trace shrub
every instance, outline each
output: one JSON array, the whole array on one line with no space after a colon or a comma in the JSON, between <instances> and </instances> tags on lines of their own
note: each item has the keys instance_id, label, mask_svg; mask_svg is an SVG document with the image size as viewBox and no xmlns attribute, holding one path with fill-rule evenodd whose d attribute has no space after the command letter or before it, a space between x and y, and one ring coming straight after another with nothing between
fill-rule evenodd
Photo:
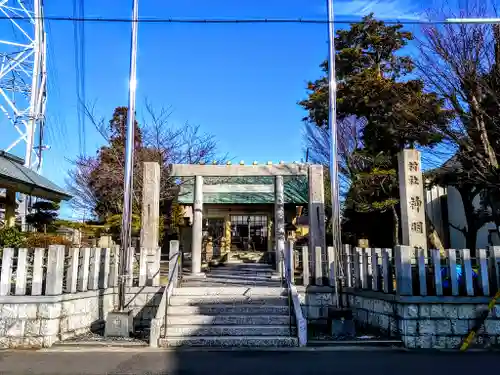
<instances>
[{"instance_id":1,"label":"shrub","mask_svg":"<svg viewBox=\"0 0 500 375\"><path fill-rule=\"evenodd\" d=\"M15 226L10 228L4 228L0 229L0 248L7 247L15 248L22 247L24 243L24 236Z\"/></svg>"},{"instance_id":2,"label":"shrub","mask_svg":"<svg viewBox=\"0 0 500 375\"><path fill-rule=\"evenodd\" d=\"M51 245L58 245L71 246L72 242L63 236L50 234L38 233L31 233L27 235L27 236L24 242L24 246L30 248L46 248Z\"/></svg>"}]
</instances>

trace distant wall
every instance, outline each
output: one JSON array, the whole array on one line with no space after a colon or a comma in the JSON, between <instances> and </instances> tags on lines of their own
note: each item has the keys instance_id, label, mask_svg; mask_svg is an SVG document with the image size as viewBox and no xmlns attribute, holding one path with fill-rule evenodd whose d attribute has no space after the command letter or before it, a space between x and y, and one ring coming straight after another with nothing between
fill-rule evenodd
<instances>
[{"instance_id":1,"label":"distant wall","mask_svg":"<svg viewBox=\"0 0 500 375\"><path fill-rule=\"evenodd\" d=\"M463 206L462 199L458 190L453 187L448 187L448 201L449 223L456 227L460 228L467 227L466 222L465 214ZM476 242L476 248L484 248L490 245L500 245L498 238L495 233L489 237L490 231L496 231L496 227L494 222L489 222L479 229ZM454 228L450 224L450 248L466 248L465 238L463 233ZM480 208L480 198L478 195L474 200L474 208Z\"/></svg>"},{"instance_id":2,"label":"distant wall","mask_svg":"<svg viewBox=\"0 0 500 375\"><path fill-rule=\"evenodd\" d=\"M430 189L426 190L426 204L425 208L428 215L444 243L444 247L455 248L466 248L466 243L465 238L462 232L456 229L467 227L463 203L460 194L456 188L449 186L445 188L437 186L435 186ZM479 229L477 235L476 248L485 248L492 245L496 246L500 244L500 239L496 232L496 226L494 222L489 222ZM478 195L474 201L475 208L480 208L480 198ZM443 210L448 210L447 219L446 219ZM445 202L446 206L443 206L443 197L446 198Z\"/></svg>"},{"instance_id":3,"label":"distant wall","mask_svg":"<svg viewBox=\"0 0 500 375\"><path fill-rule=\"evenodd\" d=\"M448 189L438 186L433 186L432 188L425 191L425 207L426 213L434 226L442 242L444 247L449 247L449 236L448 223L444 221L446 220L443 210L447 208L443 206L443 202L446 206L447 193Z\"/></svg>"}]
</instances>

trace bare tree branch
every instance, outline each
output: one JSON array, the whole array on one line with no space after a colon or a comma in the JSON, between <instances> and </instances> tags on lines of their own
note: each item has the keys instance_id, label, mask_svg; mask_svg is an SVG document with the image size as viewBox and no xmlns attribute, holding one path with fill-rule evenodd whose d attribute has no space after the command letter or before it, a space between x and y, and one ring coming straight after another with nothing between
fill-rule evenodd
<instances>
[{"instance_id":1,"label":"bare tree branch","mask_svg":"<svg viewBox=\"0 0 500 375\"><path fill-rule=\"evenodd\" d=\"M479 169L483 169L487 166L498 166L497 157L492 146L491 133L487 129L488 113L481 106L484 96L494 90L486 79L495 63L495 40L492 26L487 24L447 24L443 25L428 25L423 28L423 37L417 40L419 44L419 57L414 61L422 77L429 87L445 99L449 108L453 110L456 116L456 120L451 127L442 130L445 141L455 149L471 154L476 163L480 163ZM470 0L464 4L459 0L452 4L446 3L441 9L429 11L429 19L435 19L469 17L489 17L495 10L487 0ZM461 9L457 15L455 9Z\"/></svg>"},{"instance_id":2,"label":"bare tree branch","mask_svg":"<svg viewBox=\"0 0 500 375\"><path fill-rule=\"evenodd\" d=\"M364 119L350 117L338 121L337 142L337 150L340 186L343 194L347 192L353 177L353 163L359 163L361 160L359 156L354 156L356 150L361 147L361 133L366 123ZM309 160L313 163L320 164L329 169L330 164L330 153L332 148L331 143L330 130L326 127L319 127L315 124L308 122L305 125L304 142L309 156Z\"/></svg>"},{"instance_id":3,"label":"bare tree branch","mask_svg":"<svg viewBox=\"0 0 500 375\"><path fill-rule=\"evenodd\" d=\"M216 139L212 135L201 133L199 126L193 126L188 123L175 127L169 123L171 108L160 108L156 112L150 102L146 102L146 109L147 117L140 128L142 144L135 152L134 163L134 204L137 208L141 206L142 186L142 164L146 161L156 161L160 163L161 171L160 202L168 202L174 200L180 191L177 181L170 174L170 165L180 163L193 164L215 160L218 164L225 159L218 154ZM97 176L93 173L99 164L99 157L88 157L80 156L72 161L73 168L70 172L67 182L70 191L75 197L72 201L73 207L79 211L94 212L97 204L104 205L104 211L120 211L123 194L123 165L124 156L113 147L104 146L99 153L106 152L120 168L107 169L102 175ZM108 145L111 139L105 120L95 115L93 106L85 106L86 115ZM96 188L95 184L96 178L103 183L112 186L114 202L103 202L95 194Z\"/></svg>"}]
</instances>

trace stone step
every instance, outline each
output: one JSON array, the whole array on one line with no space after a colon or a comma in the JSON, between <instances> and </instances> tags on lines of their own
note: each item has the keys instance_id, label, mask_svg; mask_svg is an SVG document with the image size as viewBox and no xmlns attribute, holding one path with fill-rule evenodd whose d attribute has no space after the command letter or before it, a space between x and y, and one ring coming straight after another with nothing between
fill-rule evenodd
<instances>
[{"instance_id":1,"label":"stone step","mask_svg":"<svg viewBox=\"0 0 500 375\"><path fill-rule=\"evenodd\" d=\"M261 269L245 269L243 270L233 269L233 267L239 265L236 263L234 264L226 264L225 267L214 268L210 269L210 272L223 272L233 274L264 274L266 275L273 271L273 269L267 269L269 268Z\"/></svg>"},{"instance_id":2,"label":"stone step","mask_svg":"<svg viewBox=\"0 0 500 375\"><path fill-rule=\"evenodd\" d=\"M169 306L168 310L168 314L175 315L236 315L288 315L289 313L289 309L288 305L276 305L278 306L268 305L261 306L257 305L242 305L220 304L212 304L214 305L186 306Z\"/></svg>"},{"instance_id":3,"label":"stone step","mask_svg":"<svg viewBox=\"0 0 500 375\"><path fill-rule=\"evenodd\" d=\"M170 300L170 306L198 306L218 304L247 305L259 305L288 306L288 296L250 296L236 295L238 296L230 295L199 295L191 296L187 295L183 296L177 296L173 295ZM184 288L180 288L175 291L183 289Z\"/></svg>"},{"instance_id":4,"label":"stone step","mask_svg":"<svg viewBox=\"0 0 500 375\"><path fill-rule=\"evenodd\" d=\"M269 264L263 263L247 263L249 264L242 263L244 264L232 265L226 265L219 268L231 268L241 270L261 270L270 269L273 267Z\"/></svg>"},{"instance_id":5,"label":"stone step","mask_svg":"<svg viewBox=\"0 0 500 375\"><path fill-rule=\"evenodd\" d=\"M163 338L159 340L159 347L213 347L217 348L234 347L292 347L298 346L298 339L293 337L275 336L204 336L200 337L185 337Z\"/></svg>"},{"instance_id":6,"label":"stone step","mask_svg":"<svg viewBox=\"0 0 500 375\"><path fill-rule=\"evenodd\" d=\"M202 336L287 336L296 335L296 328L292 326L292 330L290 333L290 327L283 325L266 325L260 326L256 325L248 326L220 325L207 326L205 325L174 325L167 328L167 338Z\"/></svg>"},{"instance_id":7,"label":"stone step","mask_svg":"<svg viewBox=\"0 0 500 375\"><path fill-rule=\"evenodd\" d=\"M242 279L255 278L270 279L273 274L273 272L245 272L245 273L226 271L227 270L221 271L216 270L218 271L212 271L207 274L206 277L219 277L238 278Z\"/></svg>"},{"instance_id":8,"label":"stone step","mask_svg":"<svg viewBox=\"0 0 500 375\"><path fill-rule=\"evenodd\" d=\"M223 278L232 279L236 279L244 281L246 280L251 281L271 281L272 279L273 273L270 272L265 274L259 273L247 273L243 274L241 273L221 272L217 271L215 272L211 272L206 275L206 278L216 278L225 279Z\"/></svg>"},{"instance_id":9,"label":"stone step","mask_svg":"<svg viewBox=\"0 0 500 375\"><path fill-rule=\"evenodd\" d=\"M266 266L269 264L263 259L255 259L238 257L234 257L229 259L223 264L230 265L255 265L257 264Z\"/></svg>"},{"instance_id":10,"label":"stone step","mask_svg":"<svg viewBox=\"0 0 500 375\"><path fill-rule=\"evenodd\" d=\"M197 287L210 286L215 287L219 286L232 287L244 287L248 288L255 287L276 287L281 284L275 280L263 280L265 281L251 280L239 279L224 277L225 278L208 277L203 280L186 280L181 283L181 287Z\"/></svg>"},{"instance_id":11,"label":"stone step","mask_svg":"<svg viewBox=\"0 0 500 375\"><path fill-rule=\"evenodd\" d=\"M241 296L254 297L259 296L266 297L279 296L286 293L286 289L279 287L233 287L229 286L213 287L182 287L174 289L174 296Z\"/></svg>"},{"instance_id":12,"label":"stone step","mask_svg":"<svg viewBox=\"0 0 500 375\"><path fill-rule=\"evenodd\" d=\"M212 274L233 275L249 276L250 275L265 276L269 276L275 271L271 269L261 270L234 270L227 268L219 268L213 269L213 268L209 271L211 275Z\"/></svg>"},{"instance_id":13,"label":"stone step","mask_svg":"<svg viewBox=\"0 0 500 375\"><path fill-rule=\"evenodd\" d=\"M194 281L182 282L181 287L191 287L218 286L222 285L231 286L251 287L256 286L275 286L277 282L253 282L237 280L228 280L222 281L216 280L210 281L212 280L208 279L204 281Z\"/></svg>"},{"instance_id":14,"label":"stone step","mask_svg":"<svg viewBox=\"0 0 500 375\"><path fill-rule=\"evenodd\" d=\"M289 325L290 321L290 317L287 315L193 315L189 316L168 314L167 319L167 327L171 325L250 325Z\"/></svg>"},{"instance_id":15,"label":"stone step","mask_svg":"<svg viewBox=\"0 0 500 375\"><path fill-rule=\"evenodd\" d=\"M273 273L275 271L271 268L267 269L236 269L231 267L225 266L227 267L221 267L211 268L210 273L232 274L250 275L254 274L263 275L268 275Z\"/></svg>"}]
</instances>

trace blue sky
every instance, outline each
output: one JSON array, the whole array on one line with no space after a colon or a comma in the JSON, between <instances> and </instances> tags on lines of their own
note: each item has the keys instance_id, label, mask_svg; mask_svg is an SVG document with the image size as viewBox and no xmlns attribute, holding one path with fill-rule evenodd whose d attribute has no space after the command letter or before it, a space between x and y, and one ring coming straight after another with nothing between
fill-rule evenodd
<instances>
[{"instance_id":1,"label":"blue sky","mask_svg":"<svg viewBox=\"0 0 500 375\"><path fill-rule=\"evenodd\" d=\"M318 65L327 56L327 34L325 25L284 24L242 25L141 24L139 28L138 81L138 113L140 119L146 98L156 107L172 107L171 125L187 122L199 125L217 138L221 152L227 153L237 161L294 161L303 158L302 125L303 110L295 103L306 96L305 81L318 77ZM69 165L65 158L74 158L79 152L74 60L73 26L71 22L50 21L47 28L49 44L49 99L47 111L47 134L45 142L53 147L45 155L43 174L63 187ZM115 106L127 106L127 86L129 63L130 24L86 23L86 101L94 102L96 114L109 119ZM172 18L326 18L326 0L257 0L249 1L221 0L190 0L176 1L140 0L141 17ZM430 3L406 0L351 1L336 0L336 19L355 19L372 11L380 18L416 19ZM86 16L131 17L131 0L85 0ZM72 16L72 0L46 0L45 14L49 15ZM88 120L86 126L86 152L93 155L103 140ZM0 141L2 149L15 137L2 117L2 129L8 129ZM71 210L66 206L61 214L71 217ZM19 148L13 152L22 155L23 149Z\"/></svg>"}]
</instances>

